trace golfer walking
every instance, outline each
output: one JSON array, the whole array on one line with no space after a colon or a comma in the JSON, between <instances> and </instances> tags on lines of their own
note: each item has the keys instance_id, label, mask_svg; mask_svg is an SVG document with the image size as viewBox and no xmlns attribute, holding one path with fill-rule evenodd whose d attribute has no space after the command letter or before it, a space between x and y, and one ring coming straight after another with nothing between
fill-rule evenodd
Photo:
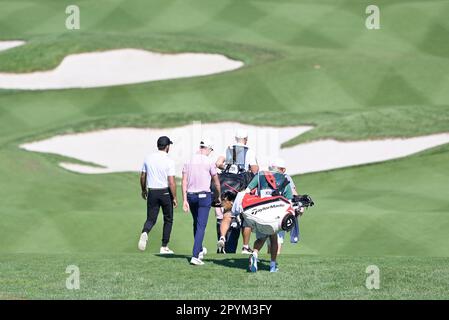
<instances>
[{"instance_id":1,"label":"golfer walking","mask_svg":"<svg viewBox=\"0 0 449 320\"><path fill-rule=\"evenodd\" d=\"M162 136L157 141L157 145L158 151L149 155L145 158L141 173L140 181L142 193L142 198L147 201L147 218L142 231L138 245L139 250L145 251L148 239L148 234L155 224L161 207L163 212L164 220L163 229L162 244L160 250L160 254L173 254L174 252L168 248L173 221L173 207L177 207L176 187L175 176L175 164L173 160L168 157L170 146L173 142L166 136Z\"/></svg>"},{"instance_id":2,"label":"golfer walking","mask_svg":"<svg viewBox=\"0 0 449 320\"><path fill-rule=\"evenodd\" d=\"M213 147L210 141L203 139L200 143L200 148L191 158L189 162L184 165L182 175L183 210L187 213L190 209L193 219L193 224L194 244L192 256L190 263L194 265L204 265L203 259L207 252L206 248L203 248L203 242L212 200L210 186L212 178L219 194L221 194L220 184L215 165L208 157L213 150Z\"/></svg>"},{"instance_id":3,"label":"golfer walking","mask_svg":"<svg viewBox=\"0 0 449 320\"><path fill-rule=\"evenodd\" d=\"M225 155L222 155L217 159L216 164L217 168L222 169L231 164L236 164L245 171L250 172L254 175L259 171L259 168L255 151L247 147L248 137L248 132L244 129L238 129L235 135L235 144L228 147L225 151ZM228 232L232 221L232 218L230 213L223 214L223 208L216 208L217 224L221 225L217 229L218 237L217 248L217 253L224 253L226 248L226 252L235 253L238 241L239 233L232 232L233 237L227 237ZM252 250L249 246L251 232L251 228L247 227L245 222L243 220L242 229L243 245L241 253L244 254L251 254ZM226 245L226 238L230 241Z\"/></svg>"}]
</instances>

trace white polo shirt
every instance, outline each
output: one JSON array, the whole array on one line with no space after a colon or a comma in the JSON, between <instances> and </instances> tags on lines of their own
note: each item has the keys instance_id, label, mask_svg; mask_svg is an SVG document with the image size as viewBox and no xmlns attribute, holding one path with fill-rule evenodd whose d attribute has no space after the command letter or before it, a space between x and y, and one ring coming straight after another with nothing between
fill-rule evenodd
<instances>
[{"instance_id":1,"label":"white polo shirt","mask_svg":"<svg viewBox=\"0 0 449 320\"><path fill-rule=\"evenodd\" d=\"M142 172L146 172L146 178L147 188L157 189L168 188L168 176L175 176L175 162L169 158L167 153L164 151L158 151L145 157L142 169Z\"/></svg>"}]
</instances>

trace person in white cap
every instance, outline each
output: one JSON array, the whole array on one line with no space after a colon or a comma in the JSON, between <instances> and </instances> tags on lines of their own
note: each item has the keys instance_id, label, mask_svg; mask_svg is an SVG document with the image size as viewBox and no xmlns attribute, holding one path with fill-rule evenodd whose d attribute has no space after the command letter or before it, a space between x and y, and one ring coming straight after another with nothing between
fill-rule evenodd
<instances>
[{"instance_id":1,"label":"person in white cap","mask_svg":"<svg viewBox=\"0 0 449 320\"><path fill-rule=\"evenodd\" d=\"M255 191L255 194L262 198L271 196L276 193L291 201L293 198L293 190L290 184L292 180L285 173L285 161L280 158L276 158L270 162L269 171L262 171L257 174L249 184L246 190L247 193L251 193ZM250 257L250 266L249 268L251 272L257 272L257 267L258 253L264 244L267 238L270 238L269 248L271 255L270 268L270 272L278 272L278 267L276 261L278 250L278 238L275 234L268 237L261 237L257 236L257 240L254 244L254 249Z\"/></svg>"},{"instance_id":2,"label":"person in white cap","mask_svg":"<svg viewBox=\"0 0 449 320\"><path fill-rule=\"evenodd\" d=\"M219 156L216 163L217 168L231 172L237 173L246 172L251 172L254 176L259 170L259 168L255 152L247 146L248 138L248 130L241 128L236 131L235 138L236 143L228 147L225 151L224 155ZM217 224L221 225L217 230L219 239L217 244L219 252L223 252L226 245L226 236L230 227L232 219L231 215L228 213L223 215L222 208L216 208ZM242 233L243 241L242 254L251 254L252 251L249 246L251 233L251 229L245 226L243 221ZM238 241L238 232L236 237L231 237L233 245L227 247L232 247L231 252L235 252L235 247Z\"/></svg>"},{"instance_id":3,"label":"person in white cap","mask_svg":"<svg viewBox=\"0 0 449 320\"><path fill-rule=\"evenodd\" d=\"M248 138L248 131L245 129L238 129L235 135L235 139L236 143L228 147L225 151L224 155L219 156L216 162L217 168L224 170L227 164L236 164L242 167L245 171L250 171L255 175L259 170L259 168L255 152L247 146ZM233 153L234 149L236 151L235 158Z\"/></svg>"},{"instance_id":4,"label":"person in white cap","mask_svg":"<svg viewBox=\"0 0 449 320\"><path fill-rule=\"evenodd\" d=\"M297 196L298 194L293 179L289 176L291 175L286 174L286 165L284 159L283 159L279 157L272 160L269 165L269 170L279 172L284 174L285 178L287 178L289 182L290 187L292 191L293 196ZM284 241L285 233L285 231L281 231L277 233L278 237L278 248L277 252L278 256L281 253L282 245ZM270 253L271 249L270 239L268 239L268 253ZM301 208L302 212L305 208Z\"/></svg>"},{"instance_id":5,"label":"person in white cap","mask_svg":"<svg viewBox=\"0 0 449 320\"><path fill-rule=\"evenodd\" d=\"M209 212L211 207L212 199L210 185L211 187L211 179L215 185L216 189L220 192L220 184L215 165L209 158L209 156L213 150L213 146L210 140L203 138L200 143L199 149L183 167L182 176L183 209L186 213L190 210L193 218L194 244L192 257L190 263L194 265L204 265L203 259L207 251L203 246L203 241L208 220Z\"/></svg>"}]
</instances>

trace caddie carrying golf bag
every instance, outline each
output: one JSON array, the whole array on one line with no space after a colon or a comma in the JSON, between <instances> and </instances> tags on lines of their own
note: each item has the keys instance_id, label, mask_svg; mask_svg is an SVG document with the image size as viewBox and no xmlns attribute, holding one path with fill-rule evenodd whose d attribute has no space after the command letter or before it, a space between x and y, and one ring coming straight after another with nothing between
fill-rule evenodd
<instances>
[{"instance_id":1,"label":"caddie carrying golf bag","mask_svg":"<svg viewBox=\"0 0 449 320\"><path fill-rule=\"evenodd\" d=\"M301 208L307 208L315 205L312 199L309 195L295 196L294 197L291 202L286 198L282 196L271 196L262 198L258 196L249 194L244 194L242 201L242 215L248 225L257 232L268 235L271 235L281 230L289 232L294 226L296 222L296 218L301 214Z\"/></svg>"},{"instance_id":2,"label":"caddie carrying golf bag","mask_svg":"<svg viewBox=\"0 0 449 320\"><path fill-rule=\"evenodd\" d=\"M301 214L301 207L306 207L313 206L314 203L310 196L306 195L300 196L294 196L291 202L282 195L289 182L285 175L278 185L274 173L268 172L262 172L262 176L266 181L269 189L265 189L266 192L261 196L257 195L245 194L242 200L242 215L248 225L257 232L267 235L271 235L276 233L281 230L286 231L290 231L295 225L297 216Z\"/></svg>"},{"instance_id":3,"label":"caddie carrying golf bag","mask_svg":"<svg viewBox=\"0 0 449 320\"><path fill-rule=\"evenodd\" d=\"M250 171L245 170L245 164L246 154L248 150L248 146L238 145L229 146L226 152L225 168L218 176L220 181L221 193L228 191L239 192L245 189L254 176L254 174ZM217 191L215 185L211 182L211 191L214 196L212 203L212 207L218 207L218 199L220 196Z\"/></svg>"}]
</instances>

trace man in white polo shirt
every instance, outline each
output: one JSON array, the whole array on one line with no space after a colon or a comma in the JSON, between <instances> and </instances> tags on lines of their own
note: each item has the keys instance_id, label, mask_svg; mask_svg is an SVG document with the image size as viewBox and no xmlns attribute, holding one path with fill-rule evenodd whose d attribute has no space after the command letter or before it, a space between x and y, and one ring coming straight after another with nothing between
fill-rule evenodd
<instances>
[{"instance_id":1,"label":"man in white polo shirt","mask_svg":"<svg viewBox=\"0 0 449 320\"><path fill-rule=\"evenodd\" d=\"M173 254L174 252L167 247L169 242L173 221L173 207L177 207L176 187L175 176L175 162L167 156L172 142L167 136L163 136L158 139L157 144L158 151L147 156L144 161L141 174L140 181L142 193L142 198L147 201L147 218L142 231L138 245L138 248L144 252L148 239L148 234L155 224L161 207L163 212L164 220L162 242L160 250L160 254Z\"/></svg>"}]
</instances>

